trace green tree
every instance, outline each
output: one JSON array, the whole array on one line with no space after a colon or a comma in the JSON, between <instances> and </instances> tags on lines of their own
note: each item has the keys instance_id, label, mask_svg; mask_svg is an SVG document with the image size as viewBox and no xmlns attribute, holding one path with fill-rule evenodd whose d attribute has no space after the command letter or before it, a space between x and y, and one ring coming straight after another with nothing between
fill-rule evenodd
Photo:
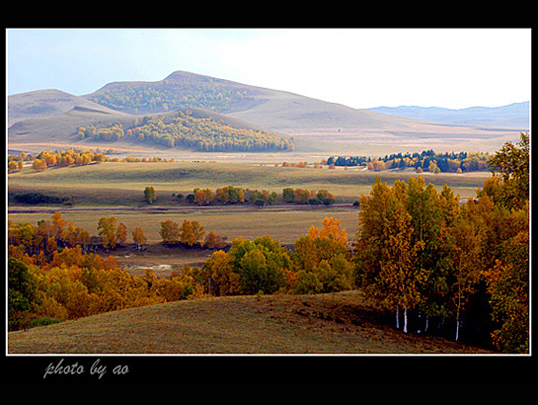
<instances>
[{"instance_id":1,"label":"green tree","mask_svg":"<svg viewBox=\"0 0 538 405\"><path fill-rule=\"evenodd\" d=\"M15 330L27 325L29 319L28 317L36 298L37 288L37 281L25 263L15 258L11 257L8 261L8 295L9 327L10 330Z\"/></svg>"},{"instance_id":2,"label":"green tree","mask_svg":"<svg viewBox=\"0 0 538 405\"><path fill-rule=\"evenodd\" d=\"M144 190L144 197L146 201L150 204L152 204L155 200L156 202L156 192L154 188L155 187L147 186Z\"/></svg>"},{"instance_id":3,"label":"green tree","mask_svg":"<svg viewBox=\"0 0 538 405\"><path fill-rule=\"evenodd\" d=\"M511 208L522 208L529 197L529 155L530 149L529 134L520 133L520 142L517 142L515 146L510 142L505 143L501 149L494 154L488 161L488 165L492 170L493 175L499 173L503 181L503 194L502 203Z\"/></svg>"}]
</instances>

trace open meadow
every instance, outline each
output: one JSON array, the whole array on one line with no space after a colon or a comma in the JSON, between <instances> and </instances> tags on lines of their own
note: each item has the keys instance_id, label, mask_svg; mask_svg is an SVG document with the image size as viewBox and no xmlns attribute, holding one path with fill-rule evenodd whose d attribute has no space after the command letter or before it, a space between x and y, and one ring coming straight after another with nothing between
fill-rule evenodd
<instances>
[{"instance_id":1,"label":"open meadow","mask_svg":"<svg viewBox=\"0 0 538 405\"><path fill-rule=\"evenodd\" d=\"M157 193L156 206L178 206L177 202L171 195L180 193L189 194L196 188L215 190L220 187L231 186L282 193L282 189L287 187L314 190L326 189L335 196L337 203L355 201L362 193L368 194L377 177L391 185L398 179L406 180L417 175L413 170L372 172L360 167L344 169L340 167L334 170L306 168L277 167L273 164L252 164L193 162L127 163L121 162L104 162L99 164L65 167L55 167L37 172L27 167L20 171L9 174L8 181L9 185L10 207L13 203L12 196L17 193L38 191L48 194L75 197L77 201L76 207L113 207L146 206L143 196L143 191L146 186L153 186ZM488 172L471 172L462 174L444 173L439 174L421 173L427 183L431 182L439 192L445 183L463 198L474 197L476 189L482 186L485 179L492 175Z\"/></svg>"}]
</instances>

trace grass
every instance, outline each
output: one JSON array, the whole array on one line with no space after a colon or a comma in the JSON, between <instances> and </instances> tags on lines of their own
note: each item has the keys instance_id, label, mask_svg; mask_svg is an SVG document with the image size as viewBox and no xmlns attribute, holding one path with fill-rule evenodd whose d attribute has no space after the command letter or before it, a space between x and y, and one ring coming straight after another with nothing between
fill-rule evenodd
<instances>
[{"instance_id":1,"label":"grass","mask_svg":"<svg viewBox=\"0 0 538 405\"><path fill-rule=\"evenodd\" d=\"M434 337L414 334L404 334L392 328L391 320L360 291L348 291L337 293L302 296L291 295L247 296L204 298L122 310L23 331L10 332L8 336L8 354L30 353L95 354L116 354L185 354L189 353L246 354L429 354L451 353L461 354L490 353L485 350Z\"/></svg>"},{"instance_id":2,"label":"grass","mask_svg":"<svg viewBox=\"0 0 538 405\"><path fill-rule=\"evenodd\" d=\"M354 168L346 170L306 169L274 167L273 165L218 163L188 163L184 162L162 163L115 163L111 162L96 165L53 168L40 172L36 172L29 168L8 175L9 194L34 191L63 196L74 196L78 202L78 206L144 206L143 189L150 184L157 190L157 205L172 206L177 204L171 196L172 193L190 194L195 187L213 189L230 185L246 188L274 191L281 194L283 188L289 187L315 190L326 189L337 197L338 201L350 201L359 197L361 193L368 194L377 177L392 185L396 179L407 179L412 176L418 176L413 172L387 171L375 173ZM448 173L436 175L426 173L421 175L439 190L446 182L457 193L464 197L474 197L476 189L482 186L483 182L490 174L486 172L475 172L460 175Z\"/></svg>"}]
</instances>

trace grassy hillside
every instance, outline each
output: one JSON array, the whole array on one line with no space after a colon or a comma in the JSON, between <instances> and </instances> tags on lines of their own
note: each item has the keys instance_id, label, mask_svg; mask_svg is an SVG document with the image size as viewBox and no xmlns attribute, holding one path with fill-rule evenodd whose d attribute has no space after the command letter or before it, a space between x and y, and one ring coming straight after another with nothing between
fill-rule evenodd
<instances>
[{"instance_id":1,"label":"grassy hillside","mask_svg":"<svg viewBox=\"0 0 538 405\"><path fill-rule=\"evenodd\" d=\"M8 353L34 353L97 354L112 353L119 354L172 353L176 354L191 353L249 353L268 354L275 353L292 354L315 353L382 354L386 353L409 354L428 354L451 353L460 354L489 353L485 350L428 336L401 333L391 326L392 317L388 318L358 290L338 293L303 296L279 295L267 296L246 296L206 298L128 309L32 329L26 331L10 332L8 336Z\"/></svg>"}]
</instances>

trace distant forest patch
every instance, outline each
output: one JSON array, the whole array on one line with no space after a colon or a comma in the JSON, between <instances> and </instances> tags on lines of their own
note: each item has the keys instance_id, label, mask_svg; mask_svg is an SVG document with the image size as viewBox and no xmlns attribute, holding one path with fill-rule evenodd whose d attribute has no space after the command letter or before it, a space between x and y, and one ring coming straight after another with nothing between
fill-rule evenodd
<instances>
[{"instance_id":1,"label":"distant forest patch","mask_svg":"<svg viewBox=\"0 0 538 405\"><path fill-rule=\"evenodd\" d=\"M252 91L245 89L238 89L211 82L192 85L183 85L172 83L164 83L160 84L120 86L106 89L92 95L89 100L115 110L137 114L144 114L150 112L164 112L186 107L191 108L201 108L217 112L226 112L247 102L252 104Z\"/></svg>"},{"instance_id":2,"label":"distant forest patch","mask_svg":"<svg viewBox=\"0 0 538 405\"><path fill-rule=\"evenodd\" d=\"M178 111L177 116L170 122L166 123L163 115L155 116L145 116L141 125L136 118L132 127L125 132L120 123L115 123L107 128L97 130L93 125L78 128L78 135L80 139L89 138L95 140L116 141L124 137L135 139L141 142L147 142L160 144L170 147L185 147L207 152L216 151L245 151L249 152L294 150L293 139L280 137L276 134L259 129L235 128L209 117L195 118L189 110L184 111Z\"/></svg>"},{"instance_id":3,"label":"distant forest patch","mask_svg":"<svg viewBox=\"0 0 538 405\"><path fill-rule=\"evenodd\" d=\"M452 172L457 173L486 170L488 169L488 164L489 154L480 152L436 153L432 150L428 150L420 153L416 152L412 154L408 152L404 154L400 153L396 154L386 155L384 157L374 158L363 156L332 156L327 159L327 164L337 166L367 166L368 170L376 171L392 169L404 169L409 167L414 168L418 171L429 171L433 173L446 172Z\"/></svg>"}]
</instances>

